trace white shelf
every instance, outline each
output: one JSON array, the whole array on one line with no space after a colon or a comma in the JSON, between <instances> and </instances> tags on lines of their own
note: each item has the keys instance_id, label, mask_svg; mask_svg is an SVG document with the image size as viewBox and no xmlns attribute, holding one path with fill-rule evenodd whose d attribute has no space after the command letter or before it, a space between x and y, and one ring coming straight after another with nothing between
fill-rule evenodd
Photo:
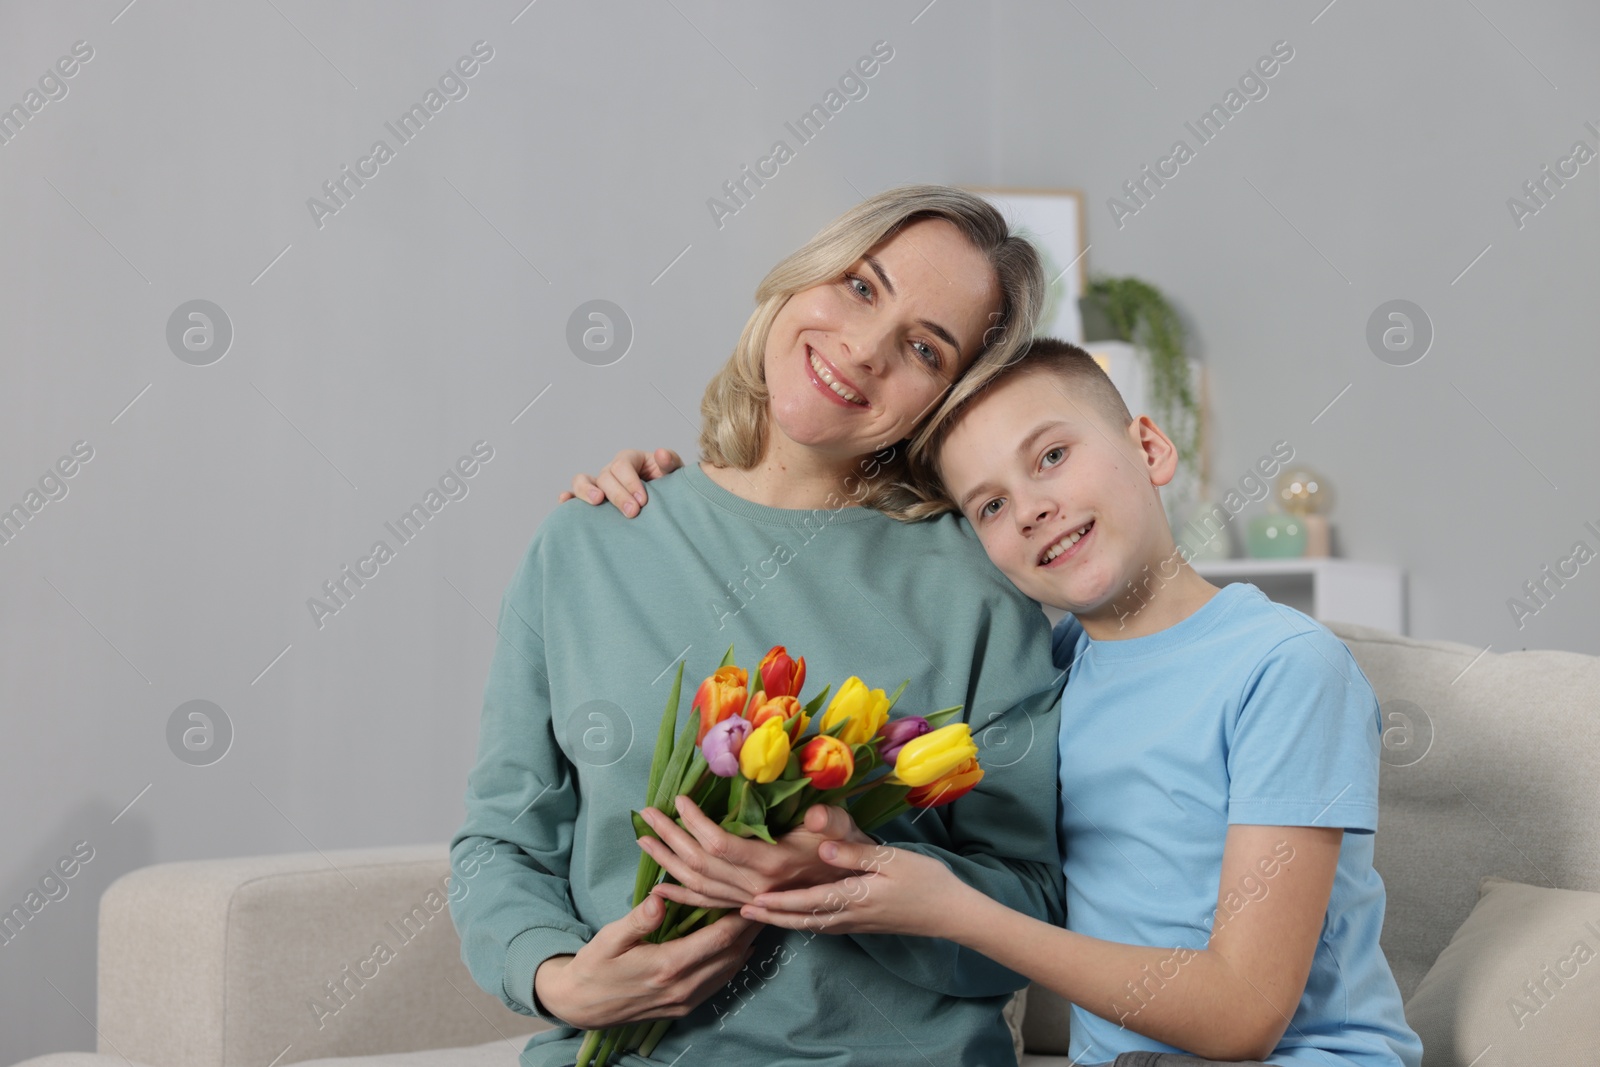
<instances>
[{"instance_id":1,"label":"white shelf","mask_svg":"<svg viewBox=\"0 0 1600 1067\"><path fill-rule=\"evenodd\" d=\"M1322 622L1341 621L1374 627L1398 634L1405 634L1404 603L1404 571L1398 566L1331 558L1296 558L1292 559L1236 559L1196 562L1193 567L1202 577L1219 585L1242 581L1257 585L1268 598L1293 607Z\"/></svg>"}]
</instances>

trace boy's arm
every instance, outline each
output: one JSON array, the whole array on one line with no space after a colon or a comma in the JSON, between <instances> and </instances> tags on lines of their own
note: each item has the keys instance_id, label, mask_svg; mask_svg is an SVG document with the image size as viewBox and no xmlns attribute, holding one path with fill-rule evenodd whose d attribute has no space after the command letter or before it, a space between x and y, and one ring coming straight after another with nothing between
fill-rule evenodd
<instances>
[{"instance_id":1,"label":"boy's arm","mask_svg":"<svg viewBox=\"0 0 1600 1067\"><path fill-rule=\"evenodd\" d=\"M880 829L878 835L886 844L934 859L967 885L1009 909L1059 928L1064 921L1064 889L1056 829L1057 766L1060 713L1059 687L1054 687L985 720L975 716L971 724L986 774L975 789L948 807L912 812ZM1024 987L1027 977L954 941L886 933L858 933L852 938L882 966L904 979L946 995L970 997L1001 995ZM918 834L942 842L896 840L898 830L915 829L932 818L940 821L944 832Z\"/></svg>"},{"instance_id":2,"label":"boy's arm","mask_svg":"<svg viewBox=\"0 0 1600 1067\"><path fill-rule=\"evenodd\" d=\"M1013 910L964 884L935 860L896 849L842 843L822 848L840 867L869 873L837 883L762 896L741 911L746 917L792 929L827 932L886 931L948 939L1017 972L1110 1021L1198 1056L1221 1060L1266 1060L1277 1046L1302 996L1333 884L1343 832L1338 828L1236 825L1228 830L1214 927L1206 945L1150 948L1090 938Z\"/></svg>"},{"instance_id":3,"label":"boy's arm","mask_svg":"<svg viewBox=\"0 0 1600 1067\"><path fill-rule=\"evenodd\" d=\"M580 472L574 476L571 489L558 494L558 504L575 498L597 506L607 500L629 518L635 517L649 499L642 482L657 479L683 466L683 461L677 453L665 448L659 448L650 453L628 449L619 452L597 477Z\"/></svg>"}]
</instances>

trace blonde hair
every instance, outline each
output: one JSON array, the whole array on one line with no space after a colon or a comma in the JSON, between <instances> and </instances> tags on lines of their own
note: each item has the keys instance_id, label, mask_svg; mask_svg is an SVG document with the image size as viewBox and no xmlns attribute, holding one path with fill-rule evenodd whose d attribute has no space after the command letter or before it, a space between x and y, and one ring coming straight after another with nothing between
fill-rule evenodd
<instances>
[{"instance_id":1,"label":"blonde hair","mask_svg":"<svg viewBox=\"0 0 1600 1067\"><path fill-rule=\"evenodd\" d=\"M913 221L932 218L951 222L994 268L1002 300L999 322L987 330L978 354L952 385L940 407L904 440L869 457L871 470L860 478L865 491L851 499L907 522L946 511L907 475L907 456L924 450L930 432L953 406L1004 369L1030 340L1044 298L1046 283L1037 250L1023 237L1012 233L1000 212L978 194L943 185L911 185L884 191L842 214L769 271L756 290L756 305L729 359L708 385L701 403L702 424L699 441L702 460L719 466L750 470L760 459L767 443L769 406L764 367L766 343L774 319L792 294L838 277L874 247Z\"/></svg>"}]
</instances>

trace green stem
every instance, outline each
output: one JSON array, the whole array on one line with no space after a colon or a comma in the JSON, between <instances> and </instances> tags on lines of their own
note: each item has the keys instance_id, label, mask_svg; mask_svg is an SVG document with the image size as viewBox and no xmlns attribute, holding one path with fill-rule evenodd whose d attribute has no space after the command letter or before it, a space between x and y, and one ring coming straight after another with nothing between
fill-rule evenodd
<instances>
[{"instance_id":1,"label":"green stem","mask_svg":"<svg viewBox=\"0 0 1600 1067\"><path fill-rule=\"evenodd\" d=\"M622 1027L610 1027L605 1032L605 1037L596 1060L596 1067L608 1067L621 1037Z\"/></svg>"},{"instance_id":2,"label":"green stem","mask_svg":"<svg viewBox=\"0 0 1600 1067\"><path fill-rule=\"evenodd\" d=\"M679 923L671 929L671 932L667 935L666 940L672 940L683 936L702 918L712 909L701 907L693 911Z\"/></svg>"},{"instance_id":3,"label":"green stem","mask_svg":"<svg viewBox=\"0 0 1600 1067\"><path fill-rule=\"evenodd\" d=\"M576 1062L576 1067L591 1067L593 1058L604 1035L605 1031L601 1030L590 1030L585 1033L584 1040L580 1048Z\"/></svg>"},{"instance_id":4,"label":"green stem","mask_svg":"<svg viewBox=\"0 0 1600 1067\"><path fill-rule=\"evenodd\" d=\"M654 1023L638 1049L639 1056L648 1058L671 1026L672 1020L664 1019Z\"/></svg>"},{"instance_id":5,"label":"green stem","mask_svg":"<svg viewBox=\"0 0 1600 1067\"><path fill-rule=\"evenodd\" d=\"M647 1022L637 1022L623 1027L617 1050L618 1055L625 1052L631 1051L646 1034L651 1023Z\"/></svg>"}]
</instances>

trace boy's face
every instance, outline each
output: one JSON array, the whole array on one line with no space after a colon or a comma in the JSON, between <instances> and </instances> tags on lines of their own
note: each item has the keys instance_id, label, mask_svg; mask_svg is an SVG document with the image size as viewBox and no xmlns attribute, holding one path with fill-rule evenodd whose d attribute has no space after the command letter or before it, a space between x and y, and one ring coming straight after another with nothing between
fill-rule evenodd
<instances>
[{"instance_id":1,"label":"boy's face","mask_svg":"<svg viewBox=\"0 0 1600 1067\"><path fill-rule=\"evenodd\" d=\"M1176 448L1147 417L1120 428L1085 400L1071 397L1072 384L1046 372L1015 375L973 403L945 440L939 454L940 473L948 491L978 535L990 559L1021 591L1040 602L1092 619L1114 611L1112 603L1142 571L1171 551L1172 537L1156 487L1170 480L1176 468Z\"/></svg>"}]
</instances>

